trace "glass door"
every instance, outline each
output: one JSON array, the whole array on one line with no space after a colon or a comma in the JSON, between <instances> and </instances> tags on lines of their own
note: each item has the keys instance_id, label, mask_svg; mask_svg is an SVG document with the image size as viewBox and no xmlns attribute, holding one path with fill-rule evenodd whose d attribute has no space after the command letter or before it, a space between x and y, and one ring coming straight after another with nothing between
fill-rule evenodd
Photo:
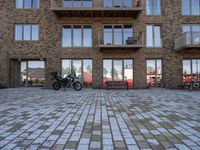
<instances>
[{"instance_id":1,"label":"glass door","mask_svg":"<svg viewBox=\"0 0 200 150\"><path fill-rule=\"evenodd\" d=\"M162 78L162 60L160 59L150 59L148 60L147 61L147 73L146 77L147 79L147 85L150 86L161 86Z\"/></svg>"}]
</instances>

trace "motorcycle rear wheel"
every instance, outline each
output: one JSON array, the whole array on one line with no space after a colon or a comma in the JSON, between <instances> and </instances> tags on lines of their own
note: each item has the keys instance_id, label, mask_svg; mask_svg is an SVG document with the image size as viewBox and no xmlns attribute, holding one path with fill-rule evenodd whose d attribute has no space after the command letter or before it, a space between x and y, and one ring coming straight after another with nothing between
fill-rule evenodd
<instances>
[{"instance_id":1,"label":"motorcycle rear wheel","mask_svg":"<svg viewBox=\"0 0 200 150\"><path fill-rule=\"evenodd\" d=\"M61 83L59 82L54 82L52 86L54 90L59 90L61 87Z\"/></svg>"},{"instance_id":2,"label":"motorcycle rear wheel","mask_svg":"<svg viewBox=\"0 0 200 150\"><path fill-rule=\"evenodd\" d=\"M79 91L82 89L82 84L78 81L77 81L73 83L73 86L74 90Z\"/></svg>"}]
</instances>

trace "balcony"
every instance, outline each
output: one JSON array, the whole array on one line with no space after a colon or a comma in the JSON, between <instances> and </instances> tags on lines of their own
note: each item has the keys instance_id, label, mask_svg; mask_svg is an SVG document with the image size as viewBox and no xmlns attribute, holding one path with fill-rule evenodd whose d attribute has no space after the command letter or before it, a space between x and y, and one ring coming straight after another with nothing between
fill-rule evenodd
<instances>
[{"instance_id":1,"label":"balcony","mask_svg":"<svg viewBox=\"0 0 200 150\"><path fill-rule=\"evenodd\" d=\"M101 4L92 4L92 2L91 0L91 4L83 4L83 2L82 0L76 1L71 1L67 3L63 3L62 0L51 0L51 10L59 17L82 17L93 18L97 17L104 18L112 18L117 17L115 18L126 17L136 18L139 16L143 9L142 6L142 2L141 0L135 1L137 0L133 0L131 5L122 5L124 4L116 5L112 4L112 6L102 6L104 5L100 3ZM77 2L74 4L72 4L72 2ZM102 1L103 4L103 1L103 0Z\"/></svg>"},{"instance_id":2,"label":"balcony","mask_svg":"<svg viewBox=\"0 0 200 150\"><path fill-rule=\"evenodd\" d=\"M200 32L185 32L185 33L181 35L181 36L176 39L175 40L175 50L178 51L183 50L196 49L200 49Z\"/></svg>"},{"instance_id":3,"label":"balcony","mask_svg":"<svg viewBox=\"0 0 200 150\"><path fill-rule=\"evenodd\" d=\"M113 50L111 51L119 50L123 50L136 51L143 47L144 45L143 35L141 32L140 35L138 37L128 36L124 37L126 36L121 37L117 35L112 38L109 38L108 34L114 34L112 33L100 33L99 35L98 42L99 48L102 53L102 51L106 51Z\"/></svg>"}]
</instances>

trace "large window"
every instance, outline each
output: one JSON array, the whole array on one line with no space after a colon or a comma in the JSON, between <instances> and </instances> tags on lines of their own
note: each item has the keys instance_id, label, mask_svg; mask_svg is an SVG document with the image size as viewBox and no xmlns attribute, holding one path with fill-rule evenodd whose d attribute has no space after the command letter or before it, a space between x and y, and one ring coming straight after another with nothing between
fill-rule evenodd
<instances>
[{"instance_id":1,"label":"large window","mask_svg":"<svg viewBox=\"0 0 200 150\"><path fill-rule=\"evenodd\" d=\"M195 44L193 45L198 44L196 45L200 44L200 25L198 24L194 25L196 24L184 24L183 27L183 33L187 34L186 35L186 44L188 45Z\"/></svg>"},{"instance_id":2,"label":"large window","mask_svg":"<svg viewBox=\"0 0 200 150\"><path fill-rule=\"evenodd\" d=\"M161 32L160 26L151 25L147 25L146 28L146 46L149 47L162 47Z\"/></svg>"},{"instance_id":3,"label":"large window","mask_svg":"<svg viewBox=\"0 0 200 150\"><path fill-rule=\"evenodd\" d=\"M124 80L128 82L128 86L131 87L133 87L133 60L131 59L104 59L103 62L103 85L106 86L106 81L119 81Z\"/></svg>"},{"instance_id":4,"label":"large window","mask_svg":"<svg viewBox=\"0 0 200 150\"><path fill-rule=\"evenodd\" d=\"M160 0L146 0L146 14L149 15L161 15L161 4Z\"/></svg>"},{"instance_id":5,"label":"large window","mask_svg":"<svg viewBox=\"0 0 200 150\"><path fill-rule=\"evenodd\" d=\"M72 26L68 25L64 25L66 26L63 26L62 39L62 47L92 47L92 31L91 26L87 25L76 25Z\"/></svg>"},{"instance_id":6,"label":"large window","mask_svg":"<svg viewBox=\"0 0 200 150\"><path fill-rule=\"evenodd\" d=\"M200 80L200 59L184 59L183 62L183 81L184 83L188 83L194 80Z\"/></svg>"},{"instance_id":7,"label":"large window","mask_svg":"<svg viewBox=\"0 0 200 150\"><path fill-rule=\"evenodd\" d=\"M44 85L45 75L45 62L43 61L35 61L29 60L31 61L21 61L21 66L20 70L21 73L20 77L21 75L21 85L26 86L42 86Z\"/></svg>"},{"instance_id":8,"label":"large window","mask_svg":"<svg viewBox=\"0 0 200 150\"><path fill-rule=\"evenodd\" d=\"M92 85L92 59L63 59L62 62L62 77L66 77L69 73L70 74L72 69L73 69L78 77L82 79L85 87L91 87Z\"/></svg>"},{"instance_id":9,"label":"large window","mask_svg":"<svg viewBox=\"0 0 200 150\"><path fill-rule=\"evenodd\" d=\"M104 6L105 8L114 7L132 7L132 0L104 0Z\"/></svg>"},{"instance_id":10,"label":"large window","mask_svg":"<svg viewBox=\"0 0 200 150\"><path fill-rule=\"evenodd\" d=\"M128 42L130 38L132 39L134 38L133 29L131 25L105 25L104 28L104 45L123 45L130 44L129 42ZM130 43L132 44L134 43Z\"/></svg>"},{"instance_id":11,"label":"large window","mask_svg":"<svg viewBox=\"0 0 200 150\"><path fill-rule=\"evenodd\" d=\"M81 8L79 7L84 7L88 8L89 7L93 7L93 1L91 0L64 0L64 7L68 7L68 8L72 7L76 7Z\"/></svg>"},{"instance_id":12,"label":"large window","mask_svg":"<svg viewBox=\"0 0 200 150\"><path fill-rule=\"evenodd\" d=\"M16 0L16 8L23 9L36 9L40 7L40 0Z\"/></svg>"},{"instance_id":13,"label":"large window","mask_svg":"<svg viewBox=\"0 0 200 150\"><path fill-rule=\"evenodd\" d=\"M161 86L162 80L162 60L160 59L148 59L146 63L147 67L147 82L148 86Z\"/></svg>"},{"instance_id":14,"label":"large window","mask_svg":"<svg viewBox=\"0 0 200 150\"><path fill-rule=\"evenodd\" d=\"M15 27L15 40L18 41L35 41L39 40L39 25L33 24L16 24Z\"/></svg>"},{"instance_id":15,"label":"large window","mask_svg":"<svg viewBox=\"0 0 200 150\"><path fill-rule=\"evenodd\" d=\"M200 0L182 0L182 15L198 15L199 17L200 13Z\"/></svg>"}]
</instances>

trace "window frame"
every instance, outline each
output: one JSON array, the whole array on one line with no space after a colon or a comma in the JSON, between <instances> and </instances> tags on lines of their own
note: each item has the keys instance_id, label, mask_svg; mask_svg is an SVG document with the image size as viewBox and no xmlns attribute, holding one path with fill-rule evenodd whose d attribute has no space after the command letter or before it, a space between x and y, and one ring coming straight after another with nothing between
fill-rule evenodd
<instances>
[{"instance_id":1,"label":"window frame","mask_svg":"<svg viewBox=\"0 0 200 150\"><path fill-rule=\"evenodd\" d=\"M82 7L84 6L83 3L84 0L78 0L81 1L81 6L79 7L74 7L74 1L77 1L75 0L69 0L71 4L71 6L69 7L65 7L64 3L65 5L65 0L62 0L62 6L65 8L93 8L94 6L94 2L95 1L91 0L92 4L92 6L90 7Z\"/></svg>"},{"instance_id":2,"label":"window frame","mask_svg":"<svg viewBox=\"0 0 200 150\"><path fill-rule=\"evenodd\" d=\"M17 8L17 0L15 0L15 9L20 9L18 10L23 9L27 9L25 10L34 9L40 9L41 5L41 0L38 0L38 7L37 8L33 8L33 1L35 0L30 0L31 2L31 7L29 8L25 8L25 0L22 0L22 8Z\"/></svg>"},{"instance_id":3,"label":"window frame","mask_svg":"<svg viewBox=\"0 0 200 150\"><path fill-rule=\"evenodd\" d=\"M184 0L181 0L181 15L183 16L187 16L185 17L190 16L200 16L200 0L199 1L199 14L193 14L192 11L193 10L192 5L192 0L189 0L189 14L184 14L183 4Z\"/></svg>"},{"instance_id":4,"label":"window frame","mask_svg":"<svg viewBox=\"0 0 200 150\"><path fill-rule=\"evenodd\" d=\"M93 46L93 29L91 24L63 24L61 30L61 34L62 32L61 37L61 48L92 48ZM70 26L71 32L71 46L63 46L63 41L64 43L63 36L63 30L64 26ZM74 46L73 41L73 36L74 38L73 32L74 26L81 26L81 46ZM83 44L84 41L83 36L84 38L84 31L83 33L84 27L85 26L90 26L91 28L91 46L84 46L84 42Z\"/></svg>"},{"instance_id":5,"label":"window frame","mask_svg":"<svg viewBox=\"0 0 200 150\"><path fill-rule=\"evenodd\" d=\"M145 1L146 3L146 9L145 7L146 13L145 12L146 16L152 16L157 17L162 16L162 0L158 0L160 1L160 14L155 14L155 9L154 11L155 5L154 4L154 0L152 0L152 5L151 3L152 7L152 14L147 14L147 0Z\"/></svg>"},{"instance_id":6,"label":"window frame","mask_svg":"<svg viewBox=\"0 0 200 150\"><path fill-rule=\"evenodd\" d=\"M133 5L134 1L132 0L131 3L132 3L130 7L128 7L124 4L126 4L125 1L127 0L120 0L120 1L122 5L123 6L117 7L115 7L115 0L110 0L112 4L112 7L105 7L105 0L101 0L103 1L103 8L124 8L124 7L127 8L133 8ZM125 7L125 6L126 6L127 7Z\"/></svg>"},{"instance_id":7,"label":"window frame","mask_svg":"<svg viewBox=\"0 0 200 150\"><path fill-rule=\"evenodd\" d=\"M14 41L17 42L36 42L40 40L40 35L39 37L40 33L40 28L39 24L24 24L16 23L18 24L14 24ZM24 26L27 26L25 25L30 26L30 40L24 40ZM38 26L38 39L36 40L32 40L33 35L32 34L32 26L33 26L36 25ZM22 39L20 40L16 40L16 27L17 25L22 27L22 31L21 34Z\"/></svg>"},{"instance_id":8,"label":"window frame","mask_svg":"<svg viewBox=\"0 0 200 150\"><path fill-rule=\"evenodd\" d=\"M106 45L104 39L105 41L104 36L104 30L105 26L112 26L112 41L111 45L118 45L114 43L115 41L113 40L115 40L114 36L115 38L114 34L114 30L115 28L113 27L117 26L121 26L122 28L121 27L122 31L122 44L120 45L124 45L124 46L128 44L124 43L124 38L125 36L124 35L125 31L124 33L125 26L131 26L132 28L132 37L135 38L134 34L135 36L135 33L134 26L131 24L104 24L103 27L102 38L103 36L103 45Z\"/></svg>"},{"instance_id":9,"label":"window frame","mask_svg":"<svg viewBox=\"0 0 200 150\"><path fill-rule=\"evenodd\" d=\"M135 83L134 82L135 77L134 70L135 69L134 66L135 66L134 63L134 59L132 58L103 58L102 61L102 71L103 69L102 74L102 87L106 87L103 85L105 84L104 81L104 60L110 60L111 62L111 69L112 73L111 71L112 80L110 81L117 81L115 80L114 79L114 70L113 72L114 68L114 61L120 61L118 60L122 61L122 81L125 81L125 77L124 79L125 74L124 71L125 73L125 68L124 64L125 60L131 60L132 62L132 78L133 86L130 86L130 88L133 88Z\"/></svg>"},{"instance_id":10,"label":"window frame","mask_svg":"<svg viewBox=\"0 0 200 150\"><path fill-rule=\"evenodd\" d=\"M158 24L146 24L146 47L149 48L163 48L163 42L162 39L163 41L162 36L162 26ZM147 36L148 38L147 33L147 26L152 26L152 32L153 46L148 46L147 43L148 43L147 40ZM156 27L160 27L160 46L155 46L155 29L154 28Z\"/></svg>"}]
</instances>

